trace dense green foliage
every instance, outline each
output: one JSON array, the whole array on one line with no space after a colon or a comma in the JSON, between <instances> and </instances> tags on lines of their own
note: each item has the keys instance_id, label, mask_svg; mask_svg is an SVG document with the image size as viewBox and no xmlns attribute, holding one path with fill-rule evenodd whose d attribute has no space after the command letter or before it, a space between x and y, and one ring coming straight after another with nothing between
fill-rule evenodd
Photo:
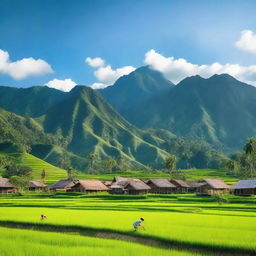
<instances>
[{"instance_id":1,"label":"dense green foliage","mask_svg":"<svg viewBox=\"0 0 256 256\"><path fill-rule=\"evenodd\" d=\"M243 178L256 178L256 138L250 138L244 146L244 151L240 153L238 153L231 155L231 160L227 162L227 168L229 169L229 173L232 175Z\"/></svg>"}]
</instances>

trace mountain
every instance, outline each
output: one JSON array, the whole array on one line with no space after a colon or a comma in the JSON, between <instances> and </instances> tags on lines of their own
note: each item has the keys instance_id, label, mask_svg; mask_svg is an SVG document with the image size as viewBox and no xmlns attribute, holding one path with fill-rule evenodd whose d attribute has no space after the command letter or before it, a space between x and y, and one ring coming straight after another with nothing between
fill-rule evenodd
<instances>
[{"instance_id":1,"label":"mountain","mask_svg":"<svg viewBox=\"0 0 256 256\"><path fill-rule=\"evenodd\" d=\"M98 93L90 88L83 86L76 86L68 95L66 99L56 104L51 108L42 116L36 119L43 126L46 133L59 134L68 140L67 150L81 157L86 158L89 154L94 153L101 159L106 159L110 157L120 158L124 158L129 165L128 167L136 166L141 169L144 165L149 165L155 167L162 165L168 154L158 146L164 143L164 140L158 137L152 132L142 131L133 126L123 118L107 103L106 103ZM175 137L172 133L168 133L169 138Z\"/></svg>"},{"instance_id":2,"label":"mountain","mask_svg":"<svg viewBox=\"0 0 256 256\"><path fill-rule=\"evenodd\" d=\"M53 89L45 86L36 86L28 88L19 88L3 86L0 86L0 107L8 111L13 112L19 115L25 116L34 117L41 115L49 108L53 105L62 100L66 97L66 93L62 92L63 91Z\"/></svg>"},{"instance_id":3,"label":"mountain","mask_svg":"<svg viewBox=\"0 0 256 256\"><path fill-rule=\"evenodd\" d=\"M31 118L27 117L26 118L7 111L0 108L0 145L1 143L0 149L11 147L15 145L19 147L40 143L49 144L54 140L54 135L46 134L43 129L36 121Z\"/></svg>"},{"instance_id":4,"label":"mountain","mask_svg":"<svg viewBox=\"0 0 256 256\"><path fill-rule=\"evenodd\" d=\"M183 136L189 138L203 140L227 152L235 150L240 150L247 138L256 135L256 88L247 84L240 82L231 76L226 74L215 75L207 79L197 76L190 77L185 79L164 94L155 96L147 100L143 100L143 104L133 112L133 116L123 112L123 114L126 118L135 125L141 128L160 128L168 130L179 136ZM120 111L124 110L121 107Z\"/></svg>"},{"instance_id":5,"label":"mountain","mask_svg":"<svg viewBox=\"0 0 256 256\"><path fill-rule=\"evenodd\" d=\"M65 169L71 166L79 170L86 171L90 162L88 158L89 154L94 154L98 157L94 164L94 168L104 172L106 168L106 159L115 158L120 169L142 169L150 167L155 168L164 168L164 162L169 153L177 155L179 159L178 166L183 167L218 167L225 157L215 151L206 143L179 138L171 132L163 129L153 129L145 130L139 129L124 119L111 105L107 103L97 91L85 86L76 86L71 92L65 93L49 88L34 87L26 89L0 88L3 93L0 99L0 105L12 110L17 114L2 110L0 114L0 132L7 135L1 137L0 151L9 152L24 150L52 164L57 165ZM18 101L8 104L4 95L11 96L12 98L19 97ZM165 93L155 93L160 97L164 97L172 86L168 85ZM46 104L41 106L44 96Z\"/></svg>"},{"instance_id":6,"label":"mountain","mask_svg":"<svg viewBox=\"0 0 256 256\"><path fill-rule=\"evenodd\" d=\"M152 69L148 66L144 66L139 68L132 72L128 75L123 76L116 81L114 85L107 87L108 88L98 90L109 103L123 116L130 121L133 121L132 117L134 113L138 109L140 109L144 102L148 101L153 97L159 97L174 87L174 84L169 81L163 77L162 73Z\"/></svg>"}]
</instances>

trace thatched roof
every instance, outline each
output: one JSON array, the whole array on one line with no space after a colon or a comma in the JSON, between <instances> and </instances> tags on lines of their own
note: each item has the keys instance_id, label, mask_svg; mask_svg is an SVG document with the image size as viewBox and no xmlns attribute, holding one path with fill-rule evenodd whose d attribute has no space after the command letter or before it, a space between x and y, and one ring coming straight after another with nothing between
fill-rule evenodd
<instances>
[{"instance_id":1,"label":"thatched roof","mask_svg":"<svg viewBox=\"0 0 256 256\"><path fill-rule=\"evenodd\" d=\"M71 179L68 179L64 180L60 180L50 186L51 189L65 189L73 187L77 182L78 181L69 180Z\"/></svg>"},{"instance_id":2,"label":"thatched roof","mask_svg":"<svg viewBox=\"0 0 256 256\"><path fill-rule=\"evenodd\" d=\"M240 180L235 184L233 185L232 189L252 189L256 188L256 179L251 179L247 180Z\"/></svg>"},{"instance_id":3,"label":"thatched roof","mask_svg":"<svg viewBox=\"0 0 256 256\"><path fill-rule=\"evenodd\" d=\"M29 181L29 187L32 188L39 188L46 187L46 186L43 181Z\"/></svg>"},{"instance_id":4,"label":"thatched roof","mask_svg":"<svg viewBox=\"0 0 256 256\"><path fill-rule=\"evenodd\" d=\"M151 182L152 183L157 187L160 188L175 188L176 186L168 181L168 179L149 179L147 183L147 184Z\"/></svg>"},{"instance_id":5,"label":"thatched roof","mask_svg":"<svg viewBox=\"0 0 256 256\"><path fill-rule=\"evenodd\" d=\"M187 184L188 184L190 188L197 188L201 187L201 186L206 184L206 182L190 181L192 182L187 182Z\"/></svg>"},{"instance_id":6,"label":"thatched roof","mask_svg":"<svg viewBox=\"0 0 256 256\"><path fill-rule=\"evenodd\" d=\"M111 184L110 189L123 189L123 186L117 185L112 185Z\"/></svg>"},{"instance_id":7,"label":"thatched roof","mask_svg":"<svg viewBox=\"0 0 256 256\"><path fill-rule=\"evenodd\" d=\"M114 183L111 181L102 181L103 184L108 187L112 185Z\"/></svg>"},{"instance_id":8,"label":"thatched roof","mask_svg":"<svg viewBox=\"0 0 256 256\"><path fill-rule=\"evenodd\" d=\"M215 189L228 189L229 187L223 180L211 178L206 178L202 179L202 181L206 182L209 186Z\"/></svg>"},{"instance_id":9,"label":"thatched roof","mask_svg":"<svg viewBox=\"0 0 256 256\"><path fill-rule=\"evenodd\" d=\"M172 179L169 181L175 185L186 188L190 187L189 186L185 181L178 179Z\"/></svg>"},{"instance_id":10,"label":"thatched roof","mask_svg":"<svg viewBox=\"0 0 256 256\"><path fill-rule=\"evenodd\" d=\"M9 179L5 178L0 178L0 188L14 188L14 187L9 181Z\"/></svg>"},{"instance_id":11,"label":"thatched roof","mask_svg":"<svg viewBox=\"0 0 256 256\"><path fill-rule=\"evenodd\" d=\"M103 184L100 180L95 180L89 179L91 180L87 179L89 180L80 180L76 183L79 184L86 190L89 191L91 190L92 191L105 191L109 190L109 188Z\"/></svg>"},{"instance_id":12,"label":"thatched roof","mask_svg":"<svg viewBox=\"0 0 256 256\"><path fill-rule=\"evenodd\" d=\"M124 187L126 188L130 187L135 190L150 190L151 188L146 184L142 181L140 180L130 180L126 186Z\"/></svg>"},{"instance_id":13,"label":"thatched roof","mask_svg":"<svg viewBox=\"0 0 256 256\"><path fill-rule=\"evenodd\" d=\"M138 179L127 178L121 177L114 177L112 185L116 185L124 187L128 184L129 184L130 181L141 181Z\"/></svg>"}]
</instances>

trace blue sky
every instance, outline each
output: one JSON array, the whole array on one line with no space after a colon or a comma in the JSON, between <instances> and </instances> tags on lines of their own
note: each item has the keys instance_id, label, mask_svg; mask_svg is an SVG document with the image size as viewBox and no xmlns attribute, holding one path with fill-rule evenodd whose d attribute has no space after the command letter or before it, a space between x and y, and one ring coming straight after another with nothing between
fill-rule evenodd
<instances>
[{"instance_id":1,"label":"blue sky","mask_svg":"<svg viewBox=\"0 0 256 256\"><path fill-rule=\"evenodd\" d=\"M9 62L14 62L26 58L41 59L51 66L50 70L44 65L44 72L31 71L23 78L12 75L15 71L15 65L11 71L0 71L0 84L13 86L24 87L35 85L42 85L53 79L63 80L69 78L79 84L91 85L95 82L106 83L104 79L100 80L94 73L99 67L93 68L84 61L88 57L99 57L105 60L105 66L110 65L113 70L127 66L138 67L145 64L145 54L152 49L163 57L183 58L194 65L210 65L215 62L222 64L237 64L248 67L256 64L256 55L253 49L248 49L248 45L245 41L240 48L235 44L241 36L241 32L245 30L251 31L253 41L256 30L256 1L227 1L213 1L138 0L85 0L81 1L61 0L30 0L17 1L0 0L0 49L9 53ZM146 63L165 74L167 78L172 79L172 66L161 67L150 60ZM256 72L248 78L248 73L238 76L241 80L254 82L256 78ZM220 69L229 70L229 67ZM192 71L187 74L198 71Z\"/></svg>"}]
</instances>

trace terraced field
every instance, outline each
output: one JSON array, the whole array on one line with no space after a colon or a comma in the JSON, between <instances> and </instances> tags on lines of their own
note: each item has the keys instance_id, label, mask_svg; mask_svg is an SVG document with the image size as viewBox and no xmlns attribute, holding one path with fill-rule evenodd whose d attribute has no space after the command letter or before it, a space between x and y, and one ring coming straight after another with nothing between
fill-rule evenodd
<instances>
[{"instance_id":1,"label":"terraced field","mask_svg":"<svg viewBox=\"0 0 256 256\"><path fill-rule=\"evenodd\" d=\"M30 154L26 153L10 153L7 155L13 158L14 158L17 163L23 165L29 166L32 170L32 176L34 180L36 180L40 179L41 175L43 169L45 169L47 175L46 180L47 178L47 183L52 183L56 181L57 180L62 179L67 177L67 173L66 171L62 169L52 165ZM4 156L8 154L6 154L1 154L1 156Z\"/></svg>"},{"instance_id":2,"label":"terraced field","mask_svg":"<svg viewBox=\"0 0 256 256\"><path fill-rule=\"evenodd\" d=\"M172 255L192 255L196 254L211 255L232 255L256 255L256 224L255 220L256 214L256 198L242 198L230 196L228 204L218 205L212 198L202 197L197 197L193 195L168 195L158 196L152 195L137 197L128 196L96 195L83 195L79 194L73 195L63 193L55 195L29 195L21 197L1 197L0 204L0 225L11 228L16 228L37 229L41 232L45 231L70 233L66 236L77 233L75 237L71 239L74 243L78 239L86 239L81 237L81 232L85 232L85 236L95 236L102 239L98 234L106 233L111 235L106 238L128 240L127 235L133 238L132 242L141 243L140 239L148 240L157 248L169 252L170 248L175 250ZM146 230L135 233L132 228L132 222L140 217L144 217ZM41 213L46 214L49 218L43 222L38 219ZM121 242L111 241L114 245L122 247ZM162 248L161 242L167 244L169 248ZM128 245L122 251L129 253ZM157 255L165 255L163 251Z\"/></svg>"}]
</instances>

